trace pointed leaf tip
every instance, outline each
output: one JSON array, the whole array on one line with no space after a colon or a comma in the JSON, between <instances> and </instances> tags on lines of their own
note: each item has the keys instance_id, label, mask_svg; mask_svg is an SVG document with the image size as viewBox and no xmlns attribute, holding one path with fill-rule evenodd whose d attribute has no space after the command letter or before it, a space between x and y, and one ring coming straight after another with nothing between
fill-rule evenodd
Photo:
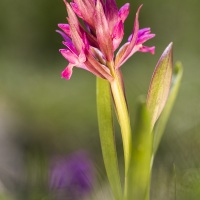
<instances>
[{"instance_id":1,"label":"pointed leaf tip","mask_svg":"<svg viewBox=\"0 0 200 200\"><path fill-rule=\"evenodd\" d=\"M172 53L173 47L173 42L171 42L166 48L163 53L161 57L161 58L164 57L169 54Z\"/></svg>"},{"instance_id":2,"label":"pointed leaf tip","mask_svg":"<svg viewBox=\"0 0 200 200\"><path fill-rule=\"evenodd\" d=\"M152 77L151 82L148 93L147 100L147 106L150 113L151 119L151 124L152 128L159 117L164 107L167 100L170 89L172 76L173 66L173 61L172 57L173 52L172 51L173 47L173 43L170 43L165 50L161 56L157 64Z\"/></svg>"}]
</instances>

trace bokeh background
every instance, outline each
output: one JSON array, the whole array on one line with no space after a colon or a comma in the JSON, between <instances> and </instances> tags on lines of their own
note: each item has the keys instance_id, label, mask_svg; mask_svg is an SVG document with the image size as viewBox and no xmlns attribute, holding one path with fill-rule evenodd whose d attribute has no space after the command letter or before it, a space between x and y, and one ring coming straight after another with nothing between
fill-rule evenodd
<instances>
[{"instance_id":1,"label":"bokeh background","mask_svg":"<svg viewBox=\"0 0 200 200\"><path fill-rule=\"evenodd\" d=\"M62 155L67 156L79 151L86 151L93 164L95 180L94 189L96 193L95 199L109 199L110 194L105 175L98 133L95 92L95 76L83 70L75 69L71 80L67 81L60 78L60 72L67 66L67 61L59 54L58 49L62 47L60 34L55 33L58 23L65 23L66 11L62 0L49 1L45 0L23 1L0 0L0 7L0 199L35 199L50 199L48 183L49 166L53 157ZM154 200L160 199L174 200L200 199L200 84L200 41L199 37L200 29L199 23L200 19L200 1L174 0L163 1L157 0L136 0L131 2L131 12L125 26L126 38L131 32L135 13L139 4L144 4L140 14L140 27L150 27L157 36L147 43L156 46L156 55L137 53L123 66L123 71L127 95L131 116L134 116L138 96L147 94L148 86L156 63L166 46L173 40L174 46L174 61L181 61L184 68L184 75L179 94L169 121L156 158L153 170L151 195ZM120 161L123 162L121 137L116 125L116 138ZM127 2L124 0L118 1L119 7Z\"/></svg>"}]
</instances>

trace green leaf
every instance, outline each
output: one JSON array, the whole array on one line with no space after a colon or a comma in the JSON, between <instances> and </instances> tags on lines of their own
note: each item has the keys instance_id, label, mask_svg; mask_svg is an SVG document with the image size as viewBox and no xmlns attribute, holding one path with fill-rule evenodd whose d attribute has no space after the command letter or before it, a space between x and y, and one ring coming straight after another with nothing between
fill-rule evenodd
<instances>
[{"instance_id":1,"label":"green leaf","mask_svg":"<svg viewBox=\"0 0 200 200\"><path fill-rule=\"evenodd\" d=\"M136 118L134 126L133 134L132 151L129 170L128 181L128 200L141 200L148 199L149 193L150 183L151 165L152 151L153 135L151 131L150 117L149 114L146 104L145 100L141 101L138 107L137 112Z\"/></svg>"},{"instance_id":2,"label":"green leaf","mask_svg":"<svg viewBox=\"0 0 200 200\"><path fill-rule=\"evenodd\" d=\"M99 127L100 139L104 162L107 174L113 193L114 196L116 200L122 200L122 190L119 172L117 155L113 127L112 111L111 96L110 85L108 81L100 78L97 78L97 103L98 121Z\"/></svg>"},{"instance_id":3,"label":"green leaf","mask_svg":"<svg viewBox=\"0 0 200 200\"><path fill-rule=\"evenodd\" d=\"M165 107L162 112L158 120L154 129L154 154L155 154L159 145L165 128L170 115L172 109L176 98L179 90L180 85L182 78L183 71L181 63L176 63L173 74L172 79L172 83L168 99L166 103Z\"/></svg>"},{"instance_id":4,"label":"green leaf","mask_svg":"<svg viewBox=\"0 0 200 200\"><path fill-rule=\"evenodd\" d=\"M161 113L165 105L169 93L171 82L173 68L172 57L172 48L173 44L171 43L170 43L163 53L158 62L154 71L148 93L147 100L147 106L150 113L151 123L152 130L154 125Z\"/></svg>"}]
</instances>

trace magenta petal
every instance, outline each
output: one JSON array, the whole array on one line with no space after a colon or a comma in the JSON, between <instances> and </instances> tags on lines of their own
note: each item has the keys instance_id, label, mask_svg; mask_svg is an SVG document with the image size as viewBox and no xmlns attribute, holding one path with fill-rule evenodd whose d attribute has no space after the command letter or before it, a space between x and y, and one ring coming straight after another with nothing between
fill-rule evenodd
<instances>
[{"instance_id":1,"label":"magenta petal","mask_svg":"<svg viewBox=\"0 0 200 200\"><path fill-rule=\"evenodd\" d=\"M69 80L71 77L73 70L72 72L73 67L74 66L70 64L62 71L61 76L61 77L67 79L65 80Z\"/></svg>"},{"instance_id":2,"label":"magenta petal","mask_svg":"<svg viewBox=\"0 0 200 200\"><path fill-rule=\"evenodd\" d=\"M139 37L145 34L149 34L151 31L151 29L149 28L142 28L144 29L140 29L138 32L138 37Z\"/></svg>"},{"instance_id":3,"label":"magenta petal","mask_svg":"<svg viewBox=\"0 0 200 200\"><path fill-rule=\"evenodd\" d=\"M115 0L106 0L105 3L105 13L107 21L108 21L110 32L112 34L113 29L118 20L118 10L117 5Z\"/></svg>"},{"instance_id":4,"label":"magenta petal","mask_svg":"<svg viewBox=\"0 0 200 200\"><path fill-rule=\"evenodd\" d=\"M132 40L133 34L131 34L128 38L128 42L130 42Z\"/></svg>"},{"instance_id":5,"label":"magenta petal","mask_svg":"<svg viewBox=\"0 0 200 200\"><path fill-rule=\"evenodd\" d=\"M136 43L136 45L138 45L142 44L148 40L156 36L154 35L156 34L150 34L151 30L150 28L142 28L144 29L140 29L138 32L138 37ZM131 34L128 39L128 43L129 42L132 40L133 34Z\"/></svg>"},{"instance_id":6,"label":"magenta petal","mask_svg":"<svg viewBox=\"0 0 200 200\"><path fill-rule=\"evenodd\" d=\"M154 35L156 34L151 34L151 29L149 28L142 28L144 29L140 29L138 33L137 45L138 44L142 44L148 40L156 36Z\"/></svg>"},{"instance_id":7,"label":"magenta petal","mask_svg":"<svg viewBox=\"0 0 200 200\"><path fill-rule=\"evenodd\" d=\"M139 27L139 23L138 19L140 10L142 6L142 4L138 9L138 10L136 14L135 22L134 23L134 27L132 33L132 37L130 41L130 43L128 47L126 52L126 56L128 56L128 54L129 54L136 43L138 35Z\"/></svg>"},{"instance_id":8,"label":"magenta petal","mask_svg":"<svg viewBox=\"0 0 200 200\"><path fill-rule=\"evenodd\" d=\"M156 34L145 34L147 35L143 35L139 37L138 36L137 44L142 44L148 40L156 36L154 35Z\"/></svg>"},{"instance_id":9,"label":"magenta petal","mask_svg":"<svg viewBox=\"0 0 200 200\"><path fill-rule=\"evenodd\" d=\"M88 39L86 35L86 33L84 33L83 37L83 41L85 49L87 49L88 50L90 45Z\"/></svg>"},{"instance_id":10,"label":"magenta petal","mask_svg":"<svg viewBox=\"0 0 200 200\"><path fill-rule=\"evenodd\" d=\"M78 52L79 54L81 51L83 46L82 37L81 39L82 34L80 28L80 24L73 10L69 4L66 0L64 0L65 3L67 8L68 16L68 22L69 20L72 41L74 45Z\"/></svg>"},{"instance_id":11,"label":"magenta petal","mask_svg":"<svg viewBox=\"0 0 200 200\"><path fill-rule=\"evenodd\" d=\"M127 3L121 7L118 13L119 16L123 23L124 23L124 22L129 14L130 9L130 5L131 4Z\"/></svg>"},{"instance_id":12,"label":"magenta petal","mask_svg":"<svg viewBox=\"0 0 200 200\"><path fill-rule=\"evenodd\" d=\"M63 32L59 30L56 30L56 32L60 34L66 42L70 40L70 38Z\"/></svg>"},{"instance_id":13,"label":"magenta petal","mask_svg":"<svg viewBox=\"0 0 200 200\"><path fill-rule=\"evenodd\" d=\"M95 12L95 2L90 0L82 1L84 0L74 0L74 1L76 5L73 9L74 9L74 10L80 18L84 19L84 21L85 21L92 27L94 27L94 22L93 17L95 16L93 16Z\"/></svg>"},{"instance_id":14,"label":"magenta petal","mask_svg":"<svg viewBox=\"0 0 200 200\"><path fill-rule=\"evenodd\" d=\"M68 36L71 36L70 28L69 24L58 24L58 27L64 31Z\"/></svg>"},{"instance_id":15,"label":"magenta petal","mask_svg":"<svg viewBox=\"0 0 200 200\"><path fill-rule=\"evenodd\" d=\"M67 41L62 43L67 47L68 47L69 50L75 54L78 55L78 53L73 44L71 41Z\"/></svg>"},{"instance_id":16,"label":"magenta petal","mask_svg":"<svg viewBox=\"0 0 200 200\"><path fill-rule=\"evenodd\" d=\"M129 43L129 44L124 52L123 53L125 54L121 55L121 56L119 60L117 58L118 62L116 64L116 68L119 68L131 55L132 49L133 51L135 44L136 46L137 37L138 39L139 23L138 19L139 17L139 13L142 6L142 4L138 9L136 15L134 23L134 27L132 33L132 37Z\"/></svg>"},{"instance_id":17,"label":"magenta petal","mask_svg":"<svg viewBox=\"0 0 200 200\"><path fill-rule=\"evenodd\" d=\"M97 40L99 44L99 46L102 52L107 60L110 61L113 59L114 54L113 49L112 40L110 32L110 30L106 17L104 13L104 10L100 1L101 0L97 0L96 7L96 22L95 24Z\"/></svg>"},{"instance_id":18,"label":"magenta petal","mask_svg":"<svg viewBox=\"0 0 200 200\"><path fill-rule=\"evenodd\" d=\"M62 54L64 58L68 60L70 63L74 64L78 63L78 56L70 51L70 50L65 49L61 49L59 50L61 54Z\"/></svg>"},{"instance_id":19,"label":"magenta petal","mask_svg":"<svg viewBox=\"0 0 200 200\"><path fill-rule=\"evenodd\" d=\"M74 12L81 18L83 18L83 17L80 10L79 9L78 5L76 3L72 2L70 4Z\"/></svg>"},{"instance_id":20,"label":"magenta petal","mask_svg":"<svg viewBox=\"0 0 200 200\"><path fill-rule=\"evenodd\" d=\"M95 6L96 0L87 0L87 4L89 4L93 6L94 8Z\"/></svg>"},{"instance_id":21,"label":"magenta petal","mask_svg":"<svg viewBox=\"0 0 200 200\"><path fill-rule=\"evenodd\" d=\"M143 46L138 50L141 52L150 52L151 54L155 54L155 46L150 47L144 46Z\"/></svg>"},{"instance_id":22,"label":"magenta petal","mask_svg":"<svg viewBox=\"0 0 200 200\"><path fill-rule=\"evenodd\" d=\"M123 57L128 47L129 43L128 41L127 43L123 44L118 51L116 55L115 62L115 67L118 68L121 66L122 60Z\"/></svg>"},{"instance_id":23,"label":"magenta petal","mask_svg":"<svg viewBox=\"0 0 200 200\"><path fill-rule=\"evenodd\" d=\"M124 28L123 23L121 20L115 25L112 36L113 40L113 46L114 50L116 50L120 44L123 38L124 34Z\"/></svg>"},{"instance_id":24,"label":"magenta petal","mask_svg":"<svg viewBox=\"0 0 200 200\"><path fill-rule=\"evenodd\" d=\"M84 50L82 50L79 55L78 58L78 59L80 63L84 63L86 60L86 56Z\"/></svg>"}]
</instances>

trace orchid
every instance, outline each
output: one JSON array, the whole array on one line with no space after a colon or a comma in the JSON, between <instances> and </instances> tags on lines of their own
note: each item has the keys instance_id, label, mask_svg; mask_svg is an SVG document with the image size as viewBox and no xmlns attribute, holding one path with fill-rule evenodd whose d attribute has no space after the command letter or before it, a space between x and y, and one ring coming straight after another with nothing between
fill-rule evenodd
<instances>
[{"instance_id":1,"label":"orchid","mask_svg":"<svg viewBox=\"0 0 200 200\"><path fill-rule=\"evenodd\" d=\"M140 10L142 6L140 6L136 14L133 30L127 41L119 50L115 57L115 52L121 43L124 36L124 23L129 13L130 5L128 2L119 9L118 10L115 0L109 0L105 1L99 0L75 0L70 3L64 0L68 14L67 21L68 19L68 24L60 24L58 25L61 30L57 31L64 38L63 44L67 47L59 50L64 58L68 60L69 64L62 73L62 77L68 80L71 78L73 67L82 68L90 72L99 77L112 81L115 75L115 71L119 69L132 55L138 51L143 52L149 52L154 55L155 47L149 47L142 45L148 40L154 37L156 35L151 33L150 28L139 29L139 23L138 18ZM83 21L84 27L79 19Z\"/></svg>"},{"instance_id":2,"label":"orchid","mask_svg":"<svg viewBox=\"0 0 200 200\"><path fill-rule=\"evenodd\" d=\"M151 81L147 97L145 100L140 100L134 126L132 131L123 78L121 71L121 67L131 56L137 52L150 53L155 54L155 46L146 46L144 43L155 37L150 28L139 28L139 15L142 5L137 10L132 31L125 43L121 45L124 35L124 23L129 14L130 4L126 3L119 10L116 4L115 0L74 0L70 3L64 0L68 14L68 24L57 24L60 29L56 31L64 38L63 44L66 48L60 49L60 52L69 63L62 73L61 77L69 80L72 75L74 66L88 71L97 76L97 109L100 140L104 163L107 175L113 194L115 200L149 200L150 183L152 166L155 155L173 104L178 91L182 75L182 70L181 66L176 66L175 72L173 72L172 51L173 43L170 43L161 56L155 68ZM122 187L114 134L113 121L112 102L114 105L115 111L121 132L124 155L124 181ZM172 75L175 82L175 84L172 84Z\"/></svg>"}]
</instances>

